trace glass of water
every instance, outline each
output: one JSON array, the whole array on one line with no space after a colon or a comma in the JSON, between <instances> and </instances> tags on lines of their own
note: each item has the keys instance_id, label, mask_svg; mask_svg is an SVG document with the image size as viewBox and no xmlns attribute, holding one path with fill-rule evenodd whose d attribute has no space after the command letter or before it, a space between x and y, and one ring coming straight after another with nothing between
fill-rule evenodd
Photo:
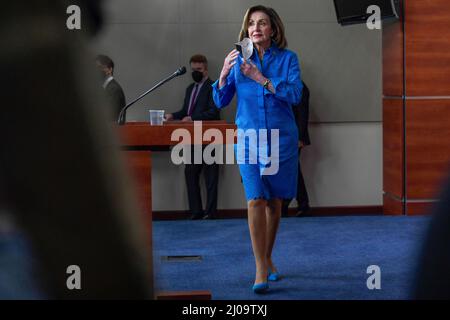
<instances>
[{"instance_id":1,"label":"glass of water","mask_svg":"<svg viewBox=\"0 0 450 320\"><path fill-rule=\"evenodd\" d=\"M149 110L150 118L150 125L163 125L164 117L164 110Z\"/></svg>"}]
</instances>

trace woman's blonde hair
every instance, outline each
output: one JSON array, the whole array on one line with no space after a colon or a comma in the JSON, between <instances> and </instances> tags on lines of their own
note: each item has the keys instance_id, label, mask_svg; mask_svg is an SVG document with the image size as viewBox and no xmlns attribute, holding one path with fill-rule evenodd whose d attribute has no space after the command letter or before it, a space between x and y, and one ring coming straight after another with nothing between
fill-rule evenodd
<instances>
[{"instance_id":1,"label":"woman's blonde hair","mask_svg":"<svg viewBox=\"0 0 450 320\"><path fill-rule=\"evenodd\" d=\"M285 36L285 32L283 23L281 19L275 10L271 8L260 5L251 7L247 10L243 19L242 25L239 36L239 41L246 37L249 37L248 33L249 21L250 16L255 12L260 11L266 14L270 18L270 22L273 33L272 40L277 44L278 48L283 49L287 47L287 40Z\"/></svg>"}]
</instances>

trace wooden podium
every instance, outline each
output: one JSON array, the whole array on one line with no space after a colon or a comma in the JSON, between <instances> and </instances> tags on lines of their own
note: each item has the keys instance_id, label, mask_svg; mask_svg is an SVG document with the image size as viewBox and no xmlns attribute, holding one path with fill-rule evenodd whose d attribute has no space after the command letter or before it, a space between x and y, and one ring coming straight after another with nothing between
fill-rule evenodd
<instances>
[{"instance_id":1,"label":"wooden podium","mask_svg":"<svg viewBox=\"0 0 450 320\"><path fill-rule=\"evenodd\" d=\"M190 134L194 144L194 132L197 136L200 132L203 138L203 133L209 129L216 129L220 131L224 139L227 137L227 130L236 132L236 126L233 124L229 124L224 121L211 121L191 122L171 121L159 126L153 126L146 122L130 122L118 127L122 150L125 154L131 170L131 174L136 183L136 188L141 209L144 216L143 218L148 224L150 238L152 237L152 201L151 178L152 162L151 160L152 152L166 150L171 146L177 145L179 141L173 141L171 138L174 131L178 129L186 129ZM192 299L199 295L193 292L188 296ZM200 137L202 145L211 143L210 141L204 141ZM150 248L152 248L152 240L150 239ZM223 144L219 141L215 141L211 142ZM201 124L201 130L199 133L199 124ZM202 291L200 296L204 296L204 291Z\"/></svg>"},{"instance_id":2,"label":"wooden podium","mask_svg":"<svg viewBox=\"0 0 450 320\"><path fill-rule=\"evenodd\" d=\"M169 121L160 126L153 126L143 122L132 122L118 127L121 140L122 150L126 153L138 190L141 206L145 214L151 218L152 214L151 173L151 154L155 151L167 150L169 146L173 146L178 144L179 140L173 141L171 138L173 132L178 129L186 129L190 134L194 144L194 130L197 130L199 122L195 122L197 129L195 129L194 122ZM201 135L209 129L216 129L220 131L225 140L226 135L226 130L236 130L235 124L229 124L224 121L201 121ZM201 144L208 144L212 142L202 140ZM221 143L215 141L211 143Z\"/></svg>"}]
</instances>

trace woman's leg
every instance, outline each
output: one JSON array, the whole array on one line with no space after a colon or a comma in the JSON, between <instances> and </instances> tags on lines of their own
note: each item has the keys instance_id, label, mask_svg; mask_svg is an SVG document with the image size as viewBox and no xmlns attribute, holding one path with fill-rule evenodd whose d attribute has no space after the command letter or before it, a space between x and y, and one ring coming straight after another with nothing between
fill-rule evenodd
<instances>
[{"instance_id":1,"label":"woman's leg","mask_svg":"<svg viewBox=\"0 0 450 320\"><path fill-rule=\"evenodd\" d=\"M266 256L267 258L266 249L266 224L265 209L267 205L267 201L262 199L257 199L248 201L248 221L254 255L255 256L256 270L255 284L267 282L267 271L268 266Z\"/></svg>"},{"instance_id":2,"label":"woman's leg","mask_svg":"<svg viewBox=\"0 0 450 320\"><path fill-rule=\"evenodd\" d=\"M272 272L278 272L272 261L271 257L273 248L276 238L276 236L280 221L281 213L282 199L270 199L266 208L266 255L268 266Z\"/></svg>"}]
</instances>

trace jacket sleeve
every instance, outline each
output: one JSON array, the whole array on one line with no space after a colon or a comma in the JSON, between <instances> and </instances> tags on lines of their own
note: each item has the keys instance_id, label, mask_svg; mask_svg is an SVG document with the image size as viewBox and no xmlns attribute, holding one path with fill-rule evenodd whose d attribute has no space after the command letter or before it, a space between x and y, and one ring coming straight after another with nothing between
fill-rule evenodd
<instances>
[{"instance_id":1,"label":"jacket sleeve","mask_svg":"<svg viewBox=\"0 0 450 320\"><path fill-rule=\"evenodd\" d=\"M270 79L275 90L275 93L272 93L269 89L264 89L265 95L273 95L277 98L291 105L296 105L300 103L303 85L301 79L301 72L298 60L297 55L293 53L289 58L290 59L289 63L287 79L280 77L271 77Z\"/></svg>"},{"instance_id":2,"label":"jacket sleeve","mask_svg":"<svg viewBox=\"0 0 450 320\"><path fill-rule=\"evenodd\" d=\"M173 118L176 120L180 120L184 118L187 114L187 110L189 101L190 95L188 95L189 89L189 87L186 89L184 102L182 107L181 110L177 111L178 112L173 113Z\"/></svg>"},{"instance_id":3,"label":"jacket sleeve","mask_svg":"<svg viewBox=\"0 0 450 320\"><path fill-rule=\"evenodd\" d=\"M310 145L309 138L308 128L309 108L309 91L306 85L303 83L302 97L300 103L291 107L293 111L296 123L299 134L299 141L301 141L306 145Z\"/></svg>"},{"instance_id":4,"label":"jacket sleeve","mask_svg":"<svg viewBox=\"0 0 450 320\"><path fill-rule=\"evenodd\" d=\"M226 84L221 88L219 88L219 79L212 84L213 90L213 99L217 108L222 108L227 106L231 101L234 95L236 90L235 85L235 70L236 64L231 70L227 78Z\"/></svg>"},{"instance_id":5,"label":"jacket sleeve","mask_svg":"<svg viewBox=\"0 0 450 320\"><path fill-rule=\"evenodd\" d=\"M220 118L220 111L216 106L213 99L213 89L210 87L208 91L208 96L207 109L200 113L192 116L192 120L219 120ZM211 84L206 84L209 85Z\"/></svg>"},{"instance_id":6,"label":"jacket sleeve","mask_svg":"<svg viewBox=\"0 0 450 320\"><path fill-rule=\"evenodd\" d=\"M308 129L309 115L309 91L308 87L304 84L302 95L301 102L299 106L299 140L303 142L305 145L309 145L310 141Z\"/></svg>"},{"instance_id":7,"label":"jacket sleeve","mask_svg":"<svg viewBox=\"0 0 450 320\"><path fill-rule=\"evenodd\" d=\"M121 111L125 106L125 97L122 89L119 85L113 84L109 85L106 90L110 102L113 109L114 114L118 116Z\"/></svg>"}]
</instances>

